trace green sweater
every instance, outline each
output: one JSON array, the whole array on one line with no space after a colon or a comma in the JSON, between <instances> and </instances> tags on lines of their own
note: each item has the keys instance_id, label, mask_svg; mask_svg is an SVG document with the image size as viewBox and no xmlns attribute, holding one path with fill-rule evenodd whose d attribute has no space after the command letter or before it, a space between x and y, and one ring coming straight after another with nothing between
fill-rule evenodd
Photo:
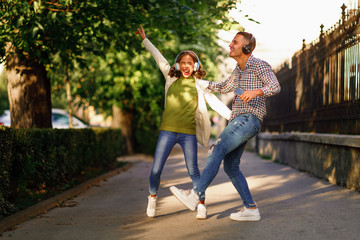
<instances>
[{"instance_id":1,"label":"green sweater","mask_svg":"<svg viewBox=\"0 0 360 240\"><path fill-rule=\"evenodd\" d=\"M170 131L175 132L187 134L196 134L196 130L195 113L198 103L197 92L195 85L195 79L192 77L187 78L181 77L177 80L171 84L167 93L166 100L166 104L165 109L163 113L161 127L160 125L160 130Z\"/></svg>"}]
</instances>

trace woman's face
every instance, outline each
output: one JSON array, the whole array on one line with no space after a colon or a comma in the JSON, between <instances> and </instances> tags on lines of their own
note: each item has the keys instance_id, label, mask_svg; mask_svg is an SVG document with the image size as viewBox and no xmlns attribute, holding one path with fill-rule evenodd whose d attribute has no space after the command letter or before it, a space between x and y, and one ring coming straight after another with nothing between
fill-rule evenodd
<instances>
[{"instance_id":1,"label":"woman's face","mask_svg":"<svg viewBox=\"0 0 360 240\"><path fill-rule=\"evenodd\" d=\"M191 76L194 70L194 65L195 63L193 59L190 55L186 55L181 58L179 63L180 65L180 70L184 78L187 78Z\"/></svg>"}]
</instances>

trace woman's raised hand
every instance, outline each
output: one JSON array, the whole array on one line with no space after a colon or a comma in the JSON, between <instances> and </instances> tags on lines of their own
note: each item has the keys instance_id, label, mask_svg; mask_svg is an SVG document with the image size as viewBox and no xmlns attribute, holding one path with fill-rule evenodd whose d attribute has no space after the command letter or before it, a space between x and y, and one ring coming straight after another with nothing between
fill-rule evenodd
<instances>
[{"instance_id":1,"label":"woman's raised hand","mask_svg":"<svg viewBox=\"0 0 360 240\"><path fill-rule=\"evenodd\" d=\"M137 29L137 30L136 34L140 34L141 38L144 40L146 37L146 35L144 30L142 26L143 25L140 25L141 29Z\"/></svg>"}]
</instances>

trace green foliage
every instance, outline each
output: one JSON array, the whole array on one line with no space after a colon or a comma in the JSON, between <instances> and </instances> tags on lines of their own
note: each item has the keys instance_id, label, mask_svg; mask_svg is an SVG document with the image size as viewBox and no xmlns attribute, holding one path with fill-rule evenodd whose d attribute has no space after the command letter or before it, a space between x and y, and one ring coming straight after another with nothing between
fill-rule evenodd
<instances>
[{"instance_id":1,"label":"green foliage","mask_svg":"<svg viewBox=\"0 0 360 240\"><path fill-rule=\"evenodd\" d=\"M0 131L0 176L0 216L6 216L14 212L15 209L20 210L45 198L67 189L79 183L77 179L81 180L83 175L93 172L97 169L110 169L115 166L117 157L125 154L124 149L124 140L119 129L17 129L13 129L1 126Z\"/></svg>"},{"instance_id":2,"label":"green foliage","mask_svg":"<svg viewBox=\"0 0 360 240\"><path fill-rule=\"evenodd\" d=\"M85 50L100 54L109 46L112 38L117 38L117 33L119 29L117 24L118 14L124 13L121 8L128 1L120 0L105 0L89 1L85 0L73 1L68 0L48 1L37 0L33 1L9 0L2 3L2 7L6 11L1 11L0 22L0 32L2 32L0 39L0 54L3 60L11 53L5 53L5 46L9 41L15 47L14 51L21 53L26 53L44 63L51 64L51 55L59 54L63 62L70 66L73 59L82 60L79 58Z\"/></svg>"},{"instance_id":3,"label":"green foliage","mask_svg":"<svg viewBox=\"0 0 360 240\"><path fill-rule=\"evenodd\" d=\"M9 104L7 90L7 82L6 75L4 69L2 72L0 69L0 115L2 115L4 111L5 110L9 109Z\"/></svg>"}]
</instances>

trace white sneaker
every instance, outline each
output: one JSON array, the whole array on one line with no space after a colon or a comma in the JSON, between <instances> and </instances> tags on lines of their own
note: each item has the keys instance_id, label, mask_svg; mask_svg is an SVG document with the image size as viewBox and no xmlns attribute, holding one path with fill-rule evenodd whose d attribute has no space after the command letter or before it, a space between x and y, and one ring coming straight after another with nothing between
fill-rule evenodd
<instances>
[{"instance_id":1,"label":"white sneaker","mask_svg":"<svg viewBox=\"0 0 360 240\"><path fill-rule=\"evenodd\" d=\"M182 203L188 208L193 211L195 211L197 206L199 202L199 198L192 188L188 190L178 189L177 187L173 186L171 186L170 189L171 193Z\"/></svg>"},{"instance_id":2,"label":"white sneaker","mask_svg":"<svg viewBox=\"0 0 360 240\"><path fill-rule=\"evenodd\" d=\"M147 212L147 216L150 217L154 217L156 214L156 204L157 196L155 197L148 196L148 201Z\"/></svg>"},{"instance_id":3,"label":"white sneaker","mask_svg":"<svg viewBox=\"0 0 360 240\"><path fill-rule=\"evenodd\" d=\"M197 209L197 213L196 218L198 219L205 220L207 217L207 209L205 205L206 204L198 204Z\"/></svg>"},{"instance_id":4,"label":"white sneaker","mask_svg":"<svg viewBox=\"0 0 360 240\"><path fill-rule=\"evenodd\" d=\"M230 216L230 219L237 221L260 221L261 219L261 217L258 208L254 209L249 209L245 207L243 209L236 213L232 213Z\"/></svg>"}]
</instances>

